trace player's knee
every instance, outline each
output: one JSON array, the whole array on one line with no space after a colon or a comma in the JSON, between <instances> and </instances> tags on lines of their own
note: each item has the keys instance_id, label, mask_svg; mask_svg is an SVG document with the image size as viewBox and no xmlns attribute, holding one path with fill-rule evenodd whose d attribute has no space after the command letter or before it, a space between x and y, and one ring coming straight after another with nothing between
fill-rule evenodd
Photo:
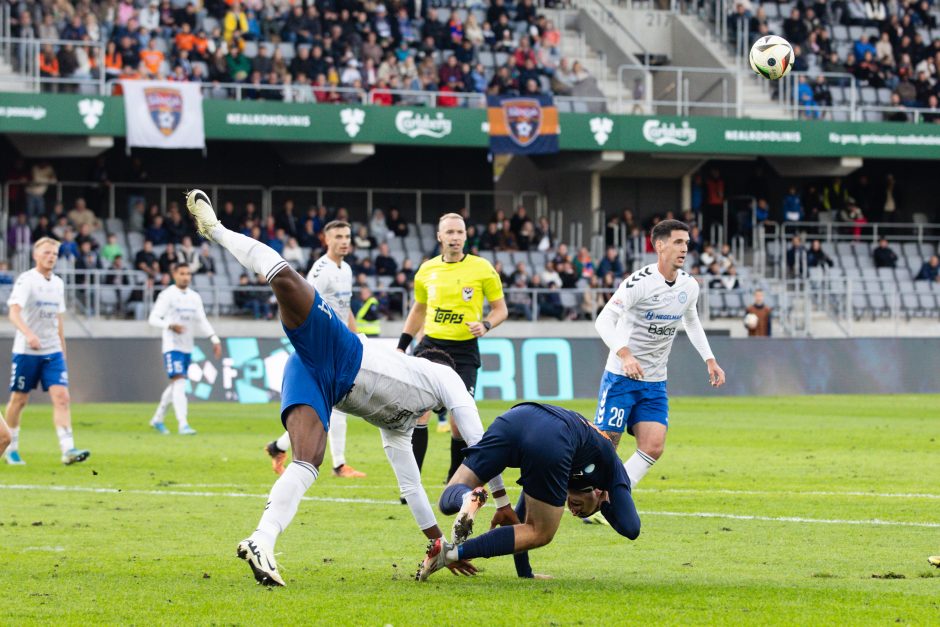
<instances>
[{"instance_id":1,"label":"player's knee","mask_svg":"<svg viewBox=\"0 0 940 627\"><path fill-rule=\"evenodd\" d=\"M537 548L542 547L548 544L552 541L554 535L554 531L546 529L541 529L536 527L532 538L533 548Z\"/></svg>"},{"instance_id":2,"label":"player's knee","mask_svg":"<svg viewBox=\"0 0 940 627\"><path fill-rule=\"evenodd\" d=\"M10 409L17 409L21 410L27 405L28 401L28 395L24 394L15 393L11 395L9 402Z\"/></svg>"},{"instance_id":3,"label":"player's knee","mask_svg":"<svg viewBox=\"0 0 940 627\"><path fill-rule=\"evenodd\" d=\"M640 450L645 454L654 459L657 460L661 457L664 451L664 441L652 441L644 443L642 446L638 446L638 450Z\"/></svg>"},{"instance_id":4,"label":"player's knee","mask_svg":"<svg viewBox=\"0 0 940 627\"><path fill-rule=\"evenodd\" d=\"M70 400L70 395L67 388L50 393L51 395L51 399L54 406L58 408L63 408L68 407Z\"/></svg>"}]
</instances>

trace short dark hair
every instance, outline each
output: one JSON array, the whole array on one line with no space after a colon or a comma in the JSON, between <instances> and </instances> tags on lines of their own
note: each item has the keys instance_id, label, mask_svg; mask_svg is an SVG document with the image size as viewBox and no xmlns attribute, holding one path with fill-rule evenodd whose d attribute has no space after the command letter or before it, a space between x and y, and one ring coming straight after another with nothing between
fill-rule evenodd
<instances>
[{"instance_id":1,"label":"short dark hair","mask_svg":"<svg viewBox=\"0 0 940 627\"><path fill-rule=\"evenodd\" d=\"M431 362L447 366L456 371L456 365L452 357L442 350L434 348L420 347L415 351L414 356L431 361Z\"/></svg>"},{"instance_id":2,"label":"short dark hair","mask_svg":"<svg viewBox=\"0 0 940 627\"><path fill-rule=\"evenodd\" d=\"M339 228L351 228L351 224L349 222L341 220L334 220L329 222L325 225L323 230L325 234L331 230Z\"/></svg>"},{"instance_id":3,"label":"short dark hair","mask_svg":"<svg viewBox=\"0 0 940 627\"><path fill-rule=\"evenodd\" d=\"M190 267L188 263L189 262L182 261L184 262L179 262L175 263L173 267L172 272L176 272L178 270L182 268L186 268L189 269Z\"/></svg>"},{"instance_id":4,"label":"short dark hair","mask_svg":"<svg viewBox=\"0 0 940 627\"><path fill-rule=\"evenodd\" d=\"M668 239L672 232L677 230L681 231L690 232L690 227L685 223L681 221L672 219L666 219L668 220L663 220L656 224L652 230L651 237L651 241L654 242Z\"/></svg>"}]
</instances>

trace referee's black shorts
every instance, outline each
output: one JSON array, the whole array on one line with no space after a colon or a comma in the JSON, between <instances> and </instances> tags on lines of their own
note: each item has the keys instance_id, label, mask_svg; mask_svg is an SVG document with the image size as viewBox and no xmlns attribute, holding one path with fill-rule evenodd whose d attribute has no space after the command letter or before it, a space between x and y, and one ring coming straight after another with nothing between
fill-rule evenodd
<instances>
[{"instance_id":1,"label":"referee's black shorts","mask_svg":"<svg viewBox=\"0 0 940 627\"><path fill-rule=\"evenodd\" d=\"M482 363L477 338L462 341L437 339L425 335L419 344L419 348L432 348L441 350L448 354L454 360L457 372L470 394L474 395L477 379L477 373Z\"/></svg>"}]
</instances>

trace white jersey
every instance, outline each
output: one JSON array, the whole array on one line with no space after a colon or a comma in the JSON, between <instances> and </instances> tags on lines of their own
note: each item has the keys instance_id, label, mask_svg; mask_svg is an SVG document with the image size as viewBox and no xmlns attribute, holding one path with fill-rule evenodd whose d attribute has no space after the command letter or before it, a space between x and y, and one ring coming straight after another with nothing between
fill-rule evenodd
<instances>
[{"instance_id":1,"label":"white jersey","mask_svg":"<svg viewBox=\"0 0 940 627\"><path fill-rule=\"evenodd\" d=\"M681 320L691 341L704 360L714 358L697 314L696 305L700 289L696 280L681 269L674 283L669 285L654 263L643 268L624 280L598 317L596 327L610 350L606 366L607 372L623 375L621 359L616 355L619 349L626 346L639 363L644 375L642 380L651 382L664 381L667 377L667 361Z\"/></svg>"},{"instance_id":2,"label":"white jersey","mask_svg":"<svg viewBox=\"0 0 940 627\"><path fill-rule=\"evenodd\" d=\"M350 313L353 277L351 267L343 260L338 267L327 255L323 255L315 262L307 276L307 281L312 284L323 300L327 302L344 324L348 323Z\"/></svg>"},{"instance_id":3,"label":"white jersey","mask_svg":"<svg viewBox=\"0 0 940 627\"><path fill-rule=\"evenodd\" d=\"M162 349L164 353L174 351L190 354L193 350L194 332L197 326L202 335L209 336L216 335L207 318L201 297L191 287L183 291L173 284L162 291L157 298L148 320L151 325L163 329ZM168 328L176 323L183 326L183 333L176 333Z\"/></svg>"},{"instance_id":4,"label":"white jersey","mask_svg":"<svg viewBox=\"0 0 940 627\"><path fill-rule=\"evenodd\" d=\"M335 406L340 410L358 416L378 427L401 432L410 431L420 417L430 410L445 408L454 413L456 418L469 414L479 426L475 429L467 426L467 431L483 431L474 400L456 372L447 366L401 353L394 349L360 336L363 346L362 362L352 390ZM458 424L466 441L471 444L472 437ZM463 409L470 411L453 411Z\"/></svg>"},{"instance_id":5,"label":"white jersey","mask_svg":"<svg viewBox=\"0 0 940 627\"><path fill-rule=\"evenodd\" d=\"M24 322L39 339L42 346L37 350L29 347L24 334L17 329L12 350L13 354L45 355L63 351L59 333L59 314L65 313L64 281L53 273L47 278L34 268L23 273L18 277L7 302L8 306L19 305L22 309L21 314Z\"/></svg>"}]
</instances>

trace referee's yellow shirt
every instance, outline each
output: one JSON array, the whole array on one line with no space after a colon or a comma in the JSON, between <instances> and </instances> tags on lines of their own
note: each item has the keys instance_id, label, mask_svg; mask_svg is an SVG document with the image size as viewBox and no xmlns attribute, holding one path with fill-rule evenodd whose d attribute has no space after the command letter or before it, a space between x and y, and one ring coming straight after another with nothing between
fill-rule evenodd
<instances>
[{"instance_id":1,"label":"referee's yellow shirt","mask_svg":"<svg viewBox=\"0 0 940 627\"><path fill-rule=\"evenodd\" d=\"M445 263L441 255L428 260L421 265L414 278L416 302L428 305L424 329L427 336L437 339L458 341L475 339L465 323L482 321L484 297L491 302L504 298L501 280L492 265L485 259L468 253L460 262Z\"/></svg>"}]
</instances>

